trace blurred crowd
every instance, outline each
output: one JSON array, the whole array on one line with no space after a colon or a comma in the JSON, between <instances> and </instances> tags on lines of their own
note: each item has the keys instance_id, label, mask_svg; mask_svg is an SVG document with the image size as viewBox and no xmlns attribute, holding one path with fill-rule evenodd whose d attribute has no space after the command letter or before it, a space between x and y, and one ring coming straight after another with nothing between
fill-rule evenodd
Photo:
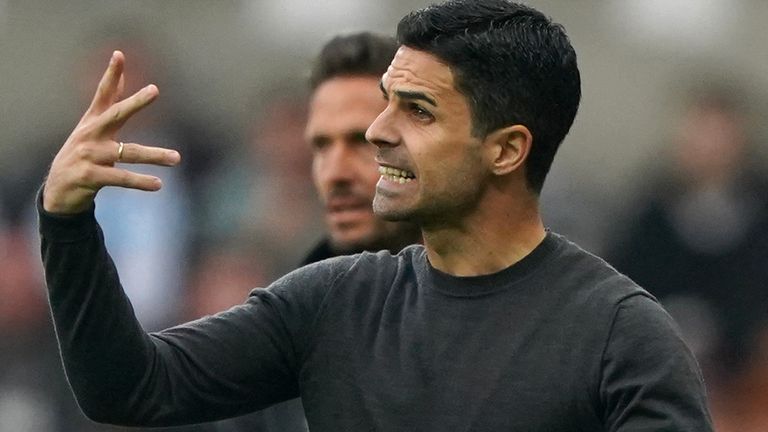
<instances>
[{"instance_id":1,"label":"blurred crowd","mask_svg":"<svg viewBox=\"0 0 768 432\"><path fill-rule=\"evenodd\" d=\"M768 175L756 149L766 143L754 127L756 113L731 82L714 82L688 89L661 151L648 161L623 209L608 208L599 195L570 181L566 166L551 175L542 195L543 215L550 228L593 250L656 296L679 323L682 332L703 367L718 431L768 431L768 326ZM138 168L162 177L165 188L156 194L108 189L99 194L96 211L126 290L144 327L150 331L213 313L242 302L252 288L265 285L295 267L308 247L322 236L322 217L310 176L311 152L303 137L307 102L305 82L286 82L262 100L240 142L221 143L211 139L207 125L185 122L174 106L160 105L128 122L122 140L179 149L184 161L179 169ZM120 428L92 424L78 410L64 378L48 313L37 242L34 197L52 157L69 132L53 130L38 155L29 157L23 175L3 176L0 200L0 431L114 431ZM164 74L150 47L139 39L120 40L128 59L126 94ZM105 40L83 64L83 97L86 101L116 41Z\"/></svg>"}]
</instances>

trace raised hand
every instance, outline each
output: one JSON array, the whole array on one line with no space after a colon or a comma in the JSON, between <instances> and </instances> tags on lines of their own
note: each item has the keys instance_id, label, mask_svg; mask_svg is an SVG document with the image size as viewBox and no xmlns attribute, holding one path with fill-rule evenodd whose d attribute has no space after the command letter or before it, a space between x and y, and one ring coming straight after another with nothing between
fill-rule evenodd
<instances>
[{"instance_id":1,"label":"raised hand","mask_svg":"<svg viewBox=\"0 0 768 432\"><path fill-rule=\"evenodd\" d=\"M44 186L43 208L50 213L63 214L79 213L89 208L98 190L105 186L115 186L150 191L160 190L162 184L160 178L136 173L113 166L117 162L174 166L180 162L180 154L173 150L130 143L115 142L116 133L131 116L155 100L159 93L156 86L150 84L127 98L120 100L123 86L123 71L125 60L123 53L115 51L97 89L91 104L54 159Z\"/></svg>"}]
</instances>

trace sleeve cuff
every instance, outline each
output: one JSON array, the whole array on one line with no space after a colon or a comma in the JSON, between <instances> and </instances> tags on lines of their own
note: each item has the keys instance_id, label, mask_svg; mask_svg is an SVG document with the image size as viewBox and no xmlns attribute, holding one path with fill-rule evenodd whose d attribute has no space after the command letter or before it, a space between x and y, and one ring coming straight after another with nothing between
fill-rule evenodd
<instances>
[{"instance_id":1,"label":"sleeve cuff","mask_svg":"<svg viewBox=\"0 0 768 432\"><path fill-rule=\"evenodd\" d=\"M46 211L43 206L43 185L39 189L36 198L36 206L38 214L39 226L40 235L50 241L63 242L75 242L91 236L98 231L98 225L95 216L95 204L92 204L89 209L83 212L75 214L55 214Z\"/></svg>"}]
</instances>

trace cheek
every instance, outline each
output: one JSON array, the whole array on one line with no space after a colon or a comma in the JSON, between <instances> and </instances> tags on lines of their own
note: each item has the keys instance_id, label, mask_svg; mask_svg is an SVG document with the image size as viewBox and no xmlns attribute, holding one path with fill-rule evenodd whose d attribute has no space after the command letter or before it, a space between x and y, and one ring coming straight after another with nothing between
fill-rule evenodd
<instances>
[{"instance_id":1,"label":"cheek","mask_svg":"<svg viewBox=\"0 0 768 432\"><path fill-rule=\"evenodd\" d=\"M362 147L356 152L354 160L355 168L359 174L361 181L372 196L375 191L375 187L380 177L379 166L375 159L376 149L372 145L369 147Z\"/></svg>"},{"instance_id":2,"label":"cheek","mask_svg":"<svg viewBox=\"0 0 768 432\"><path fill-rule=\"evenodd\" d=\"M380 174L376 170L376 172L370 175L366 176L364 182L364 186L366 194L370 197L374 196L376 192L376 187L380 178Z\"/></svg>"},{"instance_id":3,"label":"cheek","mask_svg":"<svg viewBox=\"0 0 768 432\"><path fill-rule=\"evenodd\" d=\"M452 196L476 193L480 188L479 182L482 175L482 167L475 154L468 154L458 151L448 153L444 152L426 160L429 167L420 183L428 190L438 195ZM454 143L452 148L460 148L460 143Z\"/></svg>"},{"instance_id":4,"label":"cheek","mask_svg":"<svg viewBox=\"0 0 768 432\"><path fill-rule=\"evenodd\" d=\"M316 189L321 196L325 195L324 194L324 183L323 179L320 174L322 172L322 157L318 153L313 156L311 167L311 174L312 180Z\"/></svg>"}]
</instances>

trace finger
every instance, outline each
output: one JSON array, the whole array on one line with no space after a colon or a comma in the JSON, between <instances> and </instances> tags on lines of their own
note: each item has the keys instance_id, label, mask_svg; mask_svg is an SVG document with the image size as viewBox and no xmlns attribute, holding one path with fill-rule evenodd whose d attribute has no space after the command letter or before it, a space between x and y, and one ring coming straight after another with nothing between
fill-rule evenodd
<instances>
[{"instance_id":1,"label":"finger","mask_svg":"<svg viewBox=\"0 0 768 432\"><path fill-rule=\"evenodd\" d=\"M125 84L125 77L124 73L121 73L119 78L118 85L113 98L112 101L113 104L119 101L122 96L124 92Z\"/></svg>"},{"instance_id":2,"label":"finger","mask_svg":"<svg viewBox=\"0 0 768 432\"><path fill-rule=\"evenodd\" d=\"M117 131L130 117L154 101L160 92L155 85L151 84L138 91L129 97L119 102L114 104L101 114L100 122L104 132L113 133Z\"/></svg>"},{"instance_id":3,"label":"finger","mask_svg":"<svg viewBox=\"0 0 768 432\"><path fill-rule=\"evenodd\" d=\"M159 178L149 175L136 173L125 169L114 167L99 167L93 171L92 176L89 180L89 183L97 188L108 186L113 186L146 191L158 191L162 186L162 182Z\"/></svg>"},{"instance_id":4,"label":"finger","mask_svg":"<svg viewBox=\"0 0 768 432\"><path fill-rule=\"evenodd\" d=\"M114 51L110 59L109 64L98 85L96 92L89 108L87 112L99 114L104 111L113 103L120 79L122 75L124 64L124 56L122 52L118 51Z\"/></svg>"},{"instance_id":5,"label":"finger","mask_svg":"<svg viewBox=\"0 0 768 432\"><path fill-rule=\"evenodd\" d=\"M176 166L180 161L181 157L177 151L159 147L154 147L146 146L134 143L124 143L123 148L122 156L119 161L123 163L136 163L169 166ZM113 154L114 157L113 161L117 161L117 147Z\"/></svg>"},{"instance_id":6,"label":"finger","mask_svg":"<svg viewBox=\"0 0 768 432\"><path fill-rule=\"evenodd\" d=\"M134 143L123 143L123 149L121 154L120 148L120 144L116 142L106 143L101 141L80 142L74 149L74 158L100 165L106 165L110 166L117 162L149 164L167 166L176 166L180 161L180 154L174 150L158 147L152 147Z\"/></svg>"}]
</instances>

